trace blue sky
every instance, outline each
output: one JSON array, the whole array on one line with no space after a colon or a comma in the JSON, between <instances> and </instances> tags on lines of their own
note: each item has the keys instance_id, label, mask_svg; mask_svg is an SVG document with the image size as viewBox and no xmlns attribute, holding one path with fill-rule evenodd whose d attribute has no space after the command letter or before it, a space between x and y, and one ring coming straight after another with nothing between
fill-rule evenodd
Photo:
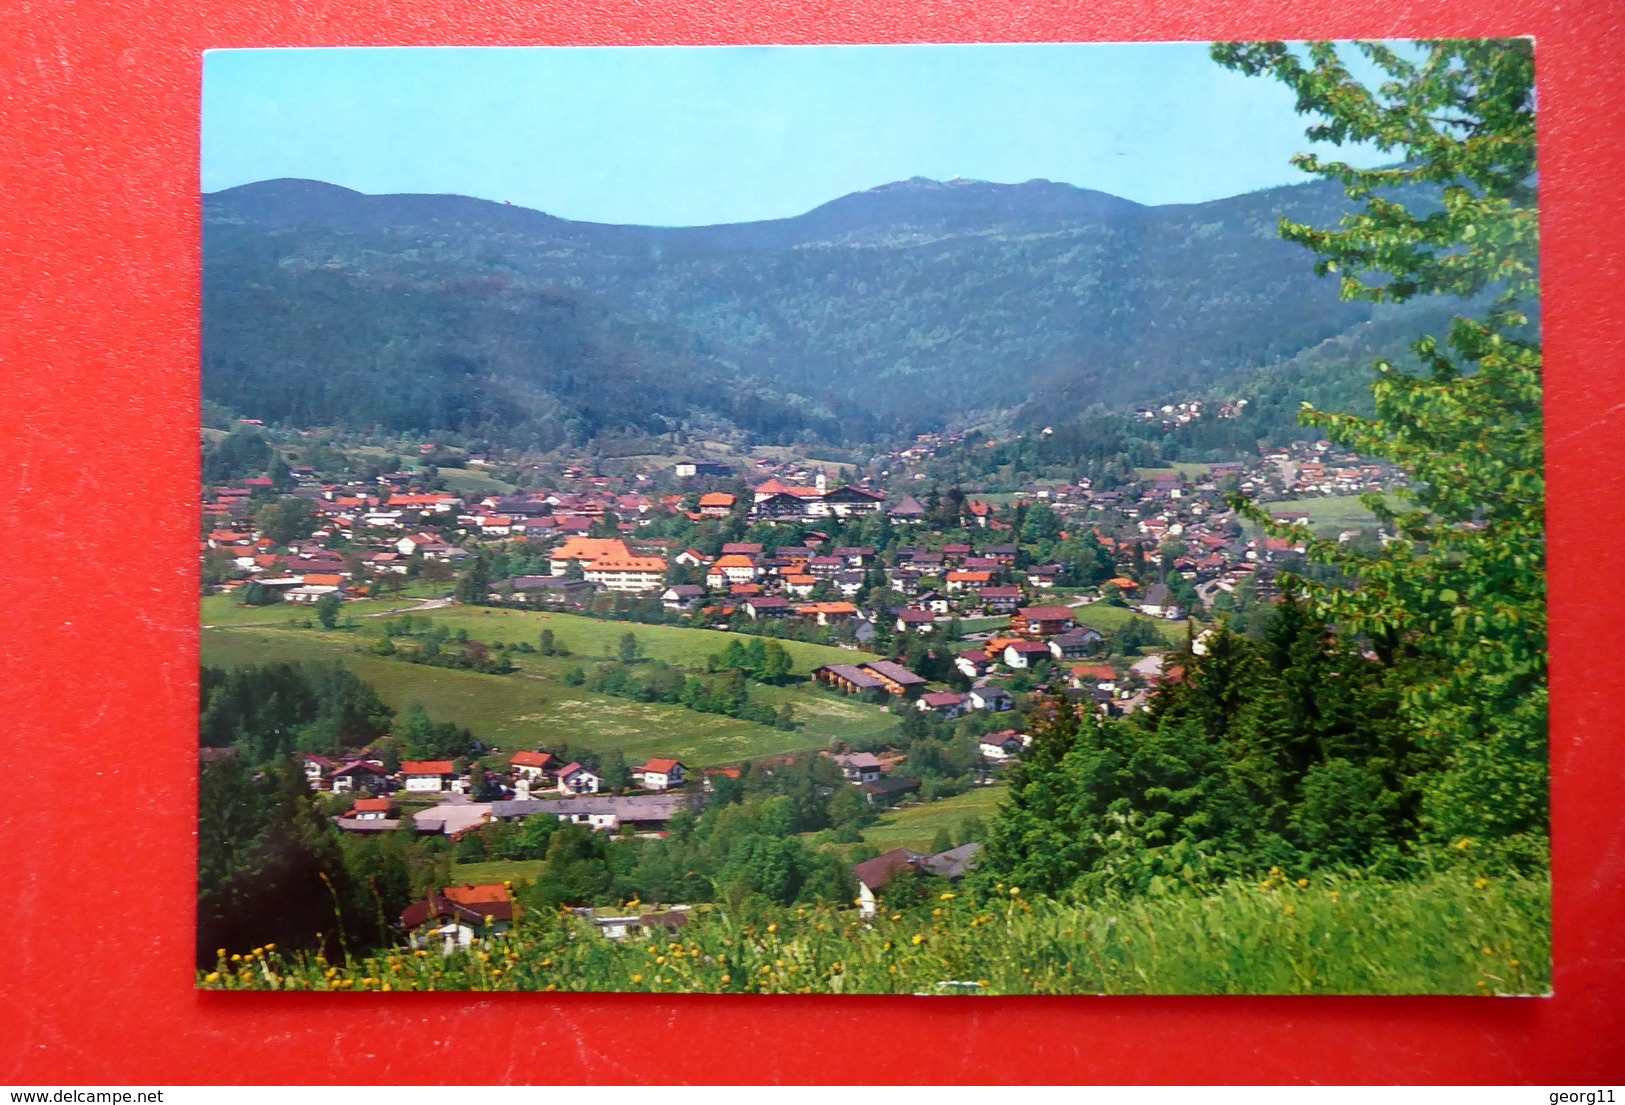
<instances>
[{"instance_id":1,"label":"blue sky","mask_svg":"<svg viewBox=\"0 0 1625 1105\"><path fill-rule=\"evenodd\" d=\"M205 192L274 177L306 177L369 192L449 192L514 203L571 219L657 225L691 225L793 216L843 194L913 176L1014 182L1043 177L1155 204L1199 201L1305 179L1287 160L1309 147L1291 93L1274 81L1231 74L1210 61L1205 44L493 49L362 49L210 51L204 63L202 185ZM1358 150L1351 161L1378 164L1380 155Z\"/></svg>"}]
</instances>

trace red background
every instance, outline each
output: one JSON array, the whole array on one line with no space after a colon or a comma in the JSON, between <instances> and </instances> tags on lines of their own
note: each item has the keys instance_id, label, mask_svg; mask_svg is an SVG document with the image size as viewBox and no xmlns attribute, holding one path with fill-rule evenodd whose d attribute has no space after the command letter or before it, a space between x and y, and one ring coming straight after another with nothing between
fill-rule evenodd
<instances>
[{"instance_id":1,"label":"red background","mask_svg":"<svg viewBox=\"0 0 1625 1105\"><path fill-rule=\"evenodd\" d=\"M653 6L424 0L153 0L147 3L0 0L0 354L10 395L0 401L0 536L8 624L0 629L0 766L8 783L0 809L4 934L0 939L0 1079L26 1083L853 1082L1588 1082L1625 1080L1621 708L1618 534L1625 453L1620 244L1625 35L1620 4L1514 0L1388 5L1320 0L1255 5L1199 0L1178 11L1121 0L1091 4L1005 0L674 0ZM594 44L1379 37L1516 34L1537 36L1548 376L1557 993L1554 999L1035 999L965 1000L605 996L199 995L190 988L193 884L200 53L204 48L281 45Z\"/></svg>"}]
</instances>

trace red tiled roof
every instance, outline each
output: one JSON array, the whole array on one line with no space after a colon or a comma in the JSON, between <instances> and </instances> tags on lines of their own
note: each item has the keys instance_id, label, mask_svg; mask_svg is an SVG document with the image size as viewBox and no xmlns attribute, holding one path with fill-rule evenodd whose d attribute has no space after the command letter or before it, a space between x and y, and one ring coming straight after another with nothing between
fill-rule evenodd
<instances>
[{"instance_id":1,"label":"red tiled roof","mask_svg":"<svg viewBox=\"0 0 1625 1105\"><path fill-rule=\"evenodd\" d=\"M857 880L871 890L877 890L885 886L899 871L915 865L923 856L907 849L895 849L874 858L855 865L852 869Z\"/></svg>"},{"instance_id":2,"label":"red tiled roof","mask_svg":"<svg viewBox=\"0 0 1625 1105\"><path fill-rule=\"evenodd\" d=\"M401 763L401 775L448 775L453 774L453 761L449 760L439 761L410 761Z\"/></svg>"},{"instance_id":3,"label":"red tiled roof","mask_svg":"<svg viewBox=\"0 0 1625 1105\"><path fill-rule=\"evenodd\" d=\"M1072 620L1073 612L1070 608L1062 606L1021 607L1017 613L1028 621L1051 621Z\"/></svg>"}]
</instances>

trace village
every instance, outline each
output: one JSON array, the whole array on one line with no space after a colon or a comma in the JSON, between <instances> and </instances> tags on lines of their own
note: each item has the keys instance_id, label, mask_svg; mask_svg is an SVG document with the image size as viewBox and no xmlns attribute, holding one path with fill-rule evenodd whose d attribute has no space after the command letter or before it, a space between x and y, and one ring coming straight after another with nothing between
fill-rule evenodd
<instances>
[{"instance_id":1,"label":"village","mask_svg":"<svg viewBox=\"0 0 1625 1105\"><path fill-rule=\"evenodd\" d=\"M1328 525L1315 506L1392 487L1393 473L1317 442L1270 448L1251 460L1156 471L1124 486L1042 483L999 494L892 493L878 483L878 472L906 473L944 442L931 436L885 457L875 473L799 460L681 459L662 470L608 476L567 464L555 485L483 495L436 486L429 465L338 482L297 464L206 486L204 508L205 590L247 608L305 609L333 626L349 604L393 597L426 617L457 605L729 632L738 640L807 641L848 651L851 659L813 665L797 679L799 693L840 697L898 721L913 717L946 742L951 724L975 758L946 786L911 775L911 739L901 731L873 746L837 738L807 754L831 766L825 795L847 787L876 810L909 810L969 787L999 789L1003 773L1027 748L1024 718L1035 693L1061 694L1083 708L1118 717L1140 710L1182 669L1163 660L1182 646L1197 651L1216 614L1270 602L1279 570L1300 566L1311 533L1344 542L1381 538L1371 525ZM512 752L481 741L474 756L410 760L360 747L337 757L302 753L297 766L340 833L462 840L540 815L618 840L661 840L672 818L701 811L717 786L796 763L798 755L722 764L658 755L610 775L592 754L564 759L543 734ZM463 945L511 922L516 901L501 882L437 885L401 915L401 928L418 941ZM957 879L973 867L980 841L939 839L935 853L902 846L848 864L862 914L873 913L877 894L901 870ZM652 935L685 923L686 905L637 912L601 904L580 908L606 936ZM1272 537L1242 524L1223 497L1228 490L1288 506L1271 513L1303 536Z\"/></svg>"}]
</instances>

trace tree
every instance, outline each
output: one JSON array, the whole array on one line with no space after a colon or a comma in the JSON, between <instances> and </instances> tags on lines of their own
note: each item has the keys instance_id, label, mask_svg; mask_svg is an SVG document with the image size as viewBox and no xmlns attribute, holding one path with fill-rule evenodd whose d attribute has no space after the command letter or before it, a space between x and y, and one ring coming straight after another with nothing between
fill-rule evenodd
<instances>
[{"instance_id":1,"label":"tree","mask_svg":"<svg viewBox=\"0 0 1625 1105\"><path fill-rule=\"evenodd\" d=\"M618 654L622 664L630 664L635 662L641 654L641 648L640 643L635 633L628 631L621 636L618 643Z\"/></svg>"},{"instance_id":2,"label":"tree","mask_svg":"<svg viewBox=\"0 0 1625 1105\"><path fill-rule=\"evenodd\" d=\"M1427 787L1424 816L1438 839L1487 838L1547 831L1547 694L1541 348L1523 308L1538 297L1535 118L1531 40L1422 42L1419 59L1370 42L1357 47L1387 78L1375 90L1357 83L1332 44L1317 43L1300 52L1279 43L1217 45L1212 55L1226 67L1280 79L1297 93L1299 111L1321 117L1307 132L1315 140L1369 143L1400 158L1397 165L1367 171L1305 153L1294 160L1305 171L1339 182L1363 207L1330 231L1283 221L1281 235L1318 252L1317 273L1338 276L1344 298L1394 303L1429 294L1491 301L1476 317L1455 317L1444 341L1425 335L1412 344L1424 370L1410 374L1385 361L1376 364L1374 419L1305 409L1302 420L1342 445L1395 462L1411 477L1390 503L1370 496L1367 503L1400 538L1373 554L1313 541L1308 555L1361 581L1354 589L1308 584L1307 593L1331 620L1369 638L1384 663L1415 665L1403 702L1422 747L1442 764Z\"/></svg>"},{"instance_id":3,"label":"tree","mask_svg":"<svg viewBox=\"0 0 1625 1105\"><path fill-rule=\"evenodd\" d=\"M599 773L605 786L612 791L623 790L631 784L631 775L623 754L619 749L612 749L601 758Z\"/></svg>"},{"instance_id":4,"label":"tree","mask_svg":"<svg viewBox=\"0 0 1625 1105\"><path fill-rule=\"evenodd\" d=\"M255 525L261 535L278 545L284 545L310 536L317 526L318 520L309 503L299 498L286 498L263 506L255 515Z\"/></svg>"},{"instance_id":5,"label":"tree","mask_svg":"<svg viewBox=\"0 0 1625 1105\"><path fill-rule=\"evenodd\" d=\"M458 579L455 589L455 596L459 602L471 604L485 603L491 590L490 560L483 552L471 558L468 568Z\"/></svg>"},{"instance_id":6,"label":"tree","mask_svg":"<svg viewBox=\"0 0 1625 1105\"><path fill-rule=\"evenodd\" d=\"M335 592L330 592L321 596L315 605L316 616L323 628L331 630L336 628L338 615L342 601L339 595Z\"/></svg>"}]
</instances>

